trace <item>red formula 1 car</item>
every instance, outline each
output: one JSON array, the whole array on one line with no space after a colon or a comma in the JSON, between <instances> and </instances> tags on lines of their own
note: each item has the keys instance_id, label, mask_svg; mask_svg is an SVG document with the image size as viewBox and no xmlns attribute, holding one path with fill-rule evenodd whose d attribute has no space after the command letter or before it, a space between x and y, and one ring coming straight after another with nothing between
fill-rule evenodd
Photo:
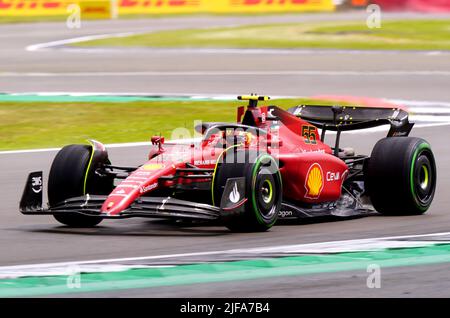
<instances>
[{"instance_id":1,"label":"red formula 1 car","mask_svg":"<svg viewBox=\"0 0 450 318\"><path fill-rule=\"evenodd\" d=\"M330 106L296 106L286 111L274 106L257 107L258 101L267 101L268 97L251 95L237 97L241 100L248 100L248 107L238 107L237 123L202 123L195 128L201 135L200 141L177 144L164 143L164 137L153 137L148 161L138 167L122 167L111 165L106 148L101 143L92 140L89 145L70 145L61 149L53 161L48 180L48 208L42 208L43 178L42 172L34 172L29 175L20 205L20 212L29 215L53 215L60 223L75 227L95 226L105 218L114 219L137 217L169 218L183 220L219 221L233 231L265 231L275 224L278 219L285 219L328 215L347 216L377 211L389 215L423 214L432 202L436 185L436 166L430 145L424 139L408 137L413 125L408 119L408 113L401 109ZM389 136L378 141L370 156L356 154L350 149L339 149L341 132L372 127L390 124ZM323 142L328 130L336 133L336 144L332 148Z\"/></svg>"}]
</instances>

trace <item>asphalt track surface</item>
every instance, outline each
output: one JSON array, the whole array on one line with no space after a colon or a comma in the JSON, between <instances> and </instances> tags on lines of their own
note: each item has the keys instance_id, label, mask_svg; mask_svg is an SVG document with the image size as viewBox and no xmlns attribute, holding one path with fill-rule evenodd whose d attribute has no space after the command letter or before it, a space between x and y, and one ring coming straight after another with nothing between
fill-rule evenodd
<instances>
[{"instance_id":1,"label":"asphalt track surface","mask_svg":"<svg viewBox=\"0 0 450 318\"><path fill-rule=\"evenodd\" d=\"M419 52L374 53L366 54L334 52L282 54L264 53L208 53L141 50L133 52L74 53L60 50L40 52L27 52L24 48L29 45L87 35L120 32L257 23L360 18L364 15L333 15L221 18L189 18L85 23L80 31L67 30L62 23L0 25L0 87L3 92L55 91L74 92L124 92L236 94L250 92L279 95L345 94L406 99L450 102L449 77L432 73L436 71L450 71L450 55ZM448 188L450 184L449 126L418 128L411 135L425 138L432 144L437 160L439 179L435 200L429 212L423 216L397 217L375 216L336 222L323 222L274 226L268 233L246 234L234 234L221 227L182 227L164 223L139 219L103 222L100 227L92 229L70 229L59 225L49 217L28 217L18 214L18 203L28 171L43 170L46 176L55 152L0 154L0 196L2 204L0 208L0 265L11 265L157 255L306 243L399 235L422 234L450 231L450 221ZM191 286L98 293L93 296L153 296L234 296L295 297L334 296L355 297L450 296L450 286L447 281L449 263L408 268L392 268L385 271L385 283L379 290L369 290L365 285L366 272L347 272L306 276L296 279L282 278L237 282L206 284ZM147 147L111 148L110 156L114 164L140 164L146 157ZM360 153L369 153L376 140L382 137L382 132L344 136L344 145L351 145ZM221 71L253 71L323 71L323 75L219 75ZM422 71L421 75L399 74L389 76L337 75L343 71L366 73L373 71ZM95 72L144 72L177 72L179 75L165 75L94 76ZM34 76L37 72L60 73L60 76ZM92 75L76 76L77 71ZM181 75L194 72L200 75ZM416 18L409 13L406 18Z\"/></svg>"}]
</instances>

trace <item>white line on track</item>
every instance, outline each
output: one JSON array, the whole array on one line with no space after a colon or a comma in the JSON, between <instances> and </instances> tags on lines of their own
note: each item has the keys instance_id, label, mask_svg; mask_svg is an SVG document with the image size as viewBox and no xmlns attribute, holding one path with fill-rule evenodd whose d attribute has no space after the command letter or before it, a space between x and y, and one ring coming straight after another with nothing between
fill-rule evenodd
<instances>
[{"instance_id":1,"label":"white line on track","mask_svg":"<svg viewBox=\"0 0 450 318\"><path fill-rule=\"evenodd\" d=\"M61 40L42 43L30 45L25 48L28 51L41 51L69 44L84 42L88 41L104 39L131 36L139 33L133 32L121 32L123 33L104 34L85 36L67 39Z\"/></svg>"},{"instance_id":2,"label":"white line on track","mask_svg":"<svg viewBox=\"0 0 450 318\"><path fill-rule=\"evenodd\" d=\"M428 106L450 108L450 102L434 101L418 101L410 100L394 99L390 99L390 103L391 102L395 104L407 104L410 106L417 106L430 107Z\"/></svg>"},{"instance_id":3,"label":"white line on track","mask_svg":"<svg viewBox=\"0 0 450 318\"><path fill-rule=\"evenodd\" d=\"M6 266L0 267L0 279L28 276L56 275L66 275L76 266L80 272L87 271L107 271L111 270L118 271L145 266L145 264L138 264L126 265L126 263L135 262L142 262L154 260L179 259L191 257L222 255L229 255L227 256L240 255L251 256L256 258L268 253L289 254L313 254L334 253L381 250L389 248L411 248L428 246L438 244L450 244L450 232L439 233L372 238L364 239L348 240L301 244L286 245L213 251L160 255L137 257L105 259L94 260L20 265Z\"/></svg>"},{"instance_id":4,"label":"white line on track","mask_svg":"<svg viewBox=\"0 0 450 318\"><path fill-rule=\"evenodd\" d=\"M146 34L150 32L159 32L157 30L146 32L129 32L102 34L85 36L35 44L27 46L25 50L32 52L41 51L56 50L67 51L77 53L111 53L116 52L129 54L131 52L142 51L154 53L174 53L178 54L182 53L207 54L333 54L401 54L408 53L429 55L432 56L445 54L449 54L450 51L442 51L436 50L432 51L426 50L355 50L327 49L282 49L267 49L243 48L239 49L233 48L143 48L124 47L118 48L90 47L68 47L67 45L95 40L124 37L136 35Z\"/></svg>"},{"instance_id":5,"label":"white line on track","mask_svg":"<svg viewBox=\"0 0 450 318\"><path fill-rule=\"evenodd\" d=\"M35 50L33 51L43 51L54 50L71 53L92 54L120 54L141 53L159 55L163 55L174 54L178 55L183 54L201 54L206 55L211 54L215 55L220 54L234 55L232 54L243 55L327 55L371 55L380 54L384 55L411 54L416 54L430 56L434 56L450 54L450 51L415 51L411 50L407 51L389 50L347 50L325 49L279 49L231 48L168 48L146 47L95 47L81 47L59 46L58 47Z\"/></svg>"},{"instance_id":6,"label":"white line on track","mask_svg":"<svg viewBox=\"0 0 450 318\"><path fill-rule=\"evenodd\" d=\"M402 70L382 71L323 71L293 70L279 71L275 70L271 71L251 71L253 70L243 71L217 70L215 71L162 71L108 72L0 72L0 77L94 77L117 76L123 77L156 76L203 76L279 76L359 76L371 77L378 76L450 76L450 71L422 71L416 70L406 71Z\"/></svg>"},{"instance_id":7,"label":"white line on track","mask_svg":"<svg viewBox=\"0 0 450 318\"><path fill-rule=\"evenodd\" d=\"M27 153L52 152L55 152L60 150L62 148L42 148L40 149L15 150L7 151L0 151L0 155L16 154ZM106 144L105 146L108 148L121 148L134 147L147 146L151 145L151 142L132 142L128 143L124 143ZM166 142L167 144L182 143L188 143L198 141L198 139L180 139L176 140L171 140Z\"/></svg>"},{"instance_id":8,"label":"white line on track","mask_svg":"<svg viewBox=\"0 0 450 318\"><path fill-rule=\"evenodd\" d=\"M18 150L4 151L0 151L0 155L14 154L29 153L50 152L54 152L59 150L62 148L41 148L43 149L38 149ZM144 146L149 145L152 143L150 142L136 142L132 143L114 144L105 145L109 148L122 147L129 147Z\"/></svg>"},{"instance_id":9,"label":"white line on track","mask_svg":"<svg viewBox=\"0 0 450 318\"><path fill-rule=\"evenodd\" d=\"M196 94L196 95L184 93L165 93L147 92L143 93L129 92L123 92L119 93L115 92L69 92L60 91L56 92L29 92L9 93L6 95L15 96L25 96L32 95L48 97L49 96L56 97L60 96L81 97L103 96L124 97L134 96L143 97L165 97L169 98L184 97L192 99L202 99L206 98L210 99L227 100L231 100L235 101L238 94ZM297 98L297 96L277 95L271 95L271 98Z\"/></svg>"}]
</instances>

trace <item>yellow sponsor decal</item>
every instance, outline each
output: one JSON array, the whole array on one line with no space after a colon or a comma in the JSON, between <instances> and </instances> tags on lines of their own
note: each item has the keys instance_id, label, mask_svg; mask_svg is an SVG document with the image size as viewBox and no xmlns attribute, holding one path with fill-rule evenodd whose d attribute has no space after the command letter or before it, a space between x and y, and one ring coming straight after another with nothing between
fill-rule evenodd
<instances>
[{"instance_id":1,"label":"yellow sponsor decal","mask_svg":"<svg viewBox=\"0 0 450 318\"><path fill-rule=\"evenodd\" d=\"M73 5L77 5L82 19L91 19L112 18L113 1L109 0L0 0L0 16L22 16L26 17L49 16L65 16L69 17L73 9Z\"/></svg>"},{"instance_id":2,"label":"yellow sponsor decal","mask_svg":"<svg viewBox=\"0 0 450 318\"><path fill-rule=\"evenodd\" d=\"M112 2L108 0L97 0L95 1L80 1L79 3L81 14L81 18L98 19L108 19L112 17L112 11L113 9L111 4Z\"/></svg>"},{"instance_id":3,"label":"yellow sponsor decal","mask_svg":"<svg viewBox=\"0 0 450 318\"><path fill-rule=\"evenodd\" d=\"M119 0L119 14L126 14L142 13L155 14L188 13L248 13L281 12L290 12L333 11L335 7L332 0Z\"/></svg>"},{"instance_id":4,"label":"yellow sponsor decal","mask_svg":"<svg viewBox=\"0 0 450 318\"><path fill-rule=\"evenodd\" d=\"M0 16L68 16L67 8L72 4L78 4L81 9L82 18L97 17L111 17L111 13L115 7L119 15L138 14L174 14L223 13L251 13L294 12L329 11L333 11L335 7L332 0L0 0Z\"/></svg>"},{"instance_id":5,"label":"yellow sponsor decal","mask_svg":"<svg viewBox=\"0 0 450 318\"><path fill-rule=\"evenodd\" d=\"M202 0L117 0L118 2L119 14L166 14L189 13L197 13L206 12L206 8L209 2L215 2L216 0L212 1Z\"/></svg>"},{"instance_id":6,"label":"yellow sponsor decal","mask_svg":"<svg viewBox=\"0 0 450 318\"><path fill-rule=\"evenodd\" d=\"M219 0L215 1L211 1L214 5L214 9L216 13L254 13L277 12L301 12L324 11L333 11L335 7L332 0Z\"/></svg>"},{"instance_id":7,"label":"yellow sponsor decal","mask_svg":"<svg viewBox=\"0 0 450 318\"><path fill-rule=\"evenodd\" d=\"M145 170L150 171L163 169L166 166L163 164L147 164L142 167Z\"/></svg>"},{"instance_id":8,"label":"yellow sponsor decal","mask_svg":"<svg viewBox=\"0 0 450 318\"><path fill-rule=\"evenodd\" d=\"M305 183L305 187L307 191L305 195L305 198L312 199L318 199L323 189L324 184L323 171L320 165L316 163L314 163L309 169L307 174Z\"/></svg>"}]
</instances>

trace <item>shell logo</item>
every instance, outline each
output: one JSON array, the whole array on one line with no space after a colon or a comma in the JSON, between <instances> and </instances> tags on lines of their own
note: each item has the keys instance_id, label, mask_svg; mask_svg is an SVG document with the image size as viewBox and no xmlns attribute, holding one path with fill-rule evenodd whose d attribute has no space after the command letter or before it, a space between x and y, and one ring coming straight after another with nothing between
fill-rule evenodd
<instances>
[{"instance_id":1,"label":"shell logo","mask_svg":"<svg viewBox=\"0 0 450 318\"><path fill-rule=\"evenodd\" d=\"M318 163L314 163L309 169L306 177L305 184L306 191L305 198L312 199L314 200L319 198L321 193L323 189L324 184L323 171L321 167Z\"/></svg>"}]
</instances>

